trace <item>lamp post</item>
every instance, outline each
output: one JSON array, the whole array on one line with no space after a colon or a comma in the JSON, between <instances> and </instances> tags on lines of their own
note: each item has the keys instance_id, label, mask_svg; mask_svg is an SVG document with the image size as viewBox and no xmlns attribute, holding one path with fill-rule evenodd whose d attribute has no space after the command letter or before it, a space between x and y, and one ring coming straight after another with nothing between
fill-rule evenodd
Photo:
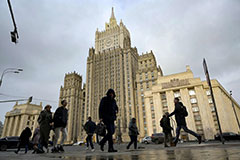
<instances>
[{"instance_id":1,"label":"lamp post","mask_svg":"<svg viewBox=\"0 0 240 160\"><path fill-rule=\"evenodd\" d=\"M8 68L4 70L1 76L0 83L0 88L3 80L3 76L8 73L19 73L24 70L20 68Z\"/></svg>"},{"instance_id":2,"label":"lamp post","mask_svg":"<svg viewBox=\"0 0 240 160\"><path fill-rule=\"evenodd\" d=\"M238 118L236 112L234 104L232 95L232 91L230 91L230 96L231 100L234 113L238 124L239 130L240 128L240 126Z\"/></svg>"}]
</instances>

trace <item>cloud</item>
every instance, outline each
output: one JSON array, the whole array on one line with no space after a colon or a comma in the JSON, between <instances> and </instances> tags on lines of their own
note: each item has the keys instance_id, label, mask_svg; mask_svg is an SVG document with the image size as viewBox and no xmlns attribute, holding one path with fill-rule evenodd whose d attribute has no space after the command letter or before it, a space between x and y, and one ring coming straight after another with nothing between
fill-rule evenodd
<instances>
[{"instance_id":1,"label":"cloud","mask_svg":"<svg viewBox=\"0 0 240 160\"><path fill-rule=\"evenodd\" d=\"M10 37L9 33L13 28L7 4L4 0L0 2L0 19L1 23L0 32L0 72L9 67L20 67L25 70L20 74L9 74L4 77L3 85L0 89L0 93L28 97L32 95L36 98L51 100L57 102L59 94L60 87L63 83L65 73L76 71L82 75L85 82L86 74L86 61L88 54L88 49L94 45L94 39L96 28L103 31L105 23L109 20L111 12L111 7L114 6L115 10L115 15L118 21L122 20L129 30L131 35L132 45L137 47L140 54L147 51L153 50L156 56L158 64L162 67L164 74L170 74L185 71L185 65L190 65L196 77L204 78L202 66L202 58L206 57L212 78L217 78L227 90L233 90L234 97L240 97L239 81L240 57L239 53L240 47L240 20L238 15L240 15L240 2L236 0L219 0L207 1L209 0L195 1L185 0L179 1L175 0L167 1L161 0L119 1L111 0L96 1L92 0L50 1L45 0L37 1L31 1L23 0L21 1L12 1L12 4L20 36L19 43L16 45L10 42ZM11 110L13 105L12 103L0 105L2 111L0 114L0 120L3 121L5 113ZM56 108L58 104L47 101L43 104L50 103ZM10 97L5 97L0 95L0 99L7 99ZM34 103L40 103L35 100Z\"/></svg>"}]
</instances>

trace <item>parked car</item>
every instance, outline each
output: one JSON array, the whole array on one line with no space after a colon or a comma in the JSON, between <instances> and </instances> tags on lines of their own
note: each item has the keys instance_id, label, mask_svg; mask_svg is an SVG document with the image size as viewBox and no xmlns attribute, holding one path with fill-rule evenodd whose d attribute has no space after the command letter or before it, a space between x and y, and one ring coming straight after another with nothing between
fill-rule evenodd
<instances>
[{"instance_id":1,"label":"parked car","mask_svg":"<svg viewBox=\"0 0 240 160\"><path fill-rule=\"evenodd\" d=\"M151 136L147 136L142 139L142 143L148 144L152 142Z\"/></svg>"},{"instance_id":2,"label":"parked car","mask_svg":"<svg viewBox=\"0 0 240 160\"><path fill-rule=\"evenodd\" d=\"M13 137L8 137L0 138L0 151L6 151L8 149L12 149L17 148L17 146L19 142L19 136L11 136ZM34 148L33 147L32 141L31 143L30 141L29 148L30 149ZM23 148L26 146L21 146L21 148Z\"/></svg>"},{"instance_id":3,"label":"parked car","mask_svg":"<svg viewBox=\"0 0 240 160\"><path fill-rule=\"evenodd\" d=\"M153 134L152 134L151 138L152 142L156 143L157 144L163 143L164 141L164 133L155 133Z\"/></svg>"},{"instance_id":4,"label":"parked car","mask_svg":"<svg viewBox=\"0 0 240 160\"><path fill-rule=\"evenodd\" d=\"M224 140L228 140L226 141L233 140L240 140L240 135L232 132L223 132L222 135ZM216 140L222 140L220 138L220 134L219 133L215 135L214 138Z\"/></svg>"}]
</instances>

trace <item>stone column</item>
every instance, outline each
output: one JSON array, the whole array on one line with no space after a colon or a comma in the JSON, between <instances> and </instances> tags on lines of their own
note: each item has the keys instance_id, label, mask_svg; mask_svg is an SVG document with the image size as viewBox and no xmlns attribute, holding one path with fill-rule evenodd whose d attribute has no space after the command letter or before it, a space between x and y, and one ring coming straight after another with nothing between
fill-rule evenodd
<instances>
[{"instance_id":1,"label":"stone column","mask_svg":"<svg viewBox=\"0 0 240 160\"><path fill-rule=\"evenodd\" d=\"M17 116L19 115L15 116L15 119L13 123L13 129L12 136L18 136L17 133L17 129L19 122L19 116Z\"/></svg>"},{"instance_id":2,"label":"stone column","mask_svg":"<svg viewBox=\"0 0 240 160\"><path fill-rule=\"evenodd\" d=\"M9 122L8 126L5 127L7 127L7 131L6 136L11 136L12 128L13 118L15 117L9 117Z\"/></svg>"},{"instance_id":3,"label":"stone column","mask_svg":"<svg viewBox=\"0 0 240 160\"><path fill-rule=\"evenodd\" d=\"M5 117L4 125L2 133L2 137L5 137L7 132L7 127L9 122L9 118L7 117Z\"/></svg>"}]
</instances>

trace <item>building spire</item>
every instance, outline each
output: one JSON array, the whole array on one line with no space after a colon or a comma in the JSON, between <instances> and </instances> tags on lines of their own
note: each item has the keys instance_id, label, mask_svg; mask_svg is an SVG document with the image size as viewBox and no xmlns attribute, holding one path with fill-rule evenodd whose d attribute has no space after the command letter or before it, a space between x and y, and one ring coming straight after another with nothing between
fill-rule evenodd
<instances>
[{"instance_id":1,"label":"building spire","mask_svg":"<svg viewBox=\"0 0 240 160\"><path fill-rule=\"evenodd\" d=\"M112 7L111 19L115 19L114 12L114 7Z\"/></svg>"}]
</instances>

